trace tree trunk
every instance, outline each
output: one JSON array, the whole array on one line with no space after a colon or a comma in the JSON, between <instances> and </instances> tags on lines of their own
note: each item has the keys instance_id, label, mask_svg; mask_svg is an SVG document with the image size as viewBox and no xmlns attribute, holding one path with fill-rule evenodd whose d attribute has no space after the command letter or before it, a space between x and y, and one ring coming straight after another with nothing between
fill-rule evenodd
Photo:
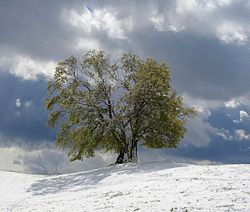
<instances>
[{"instance_id":1,"label":"tree trunk","mask_svg":"<svg viewBox=\"0 0 250 212\"><path fill-rule=\"evenodd\" d=\"M115 164L121 164L127 162L128 162L129 155L128 146L127 144L123 145L122 145L118 156L116 160Z\"/></svg>"},{"instance_id":2,"label":"tree trunk","mask_svg":"<svg viewBox=\"0 0 250 212\"><path fill-rule=\"evenodd\" d=\"M130 145L128 147L128 144L125 145L121 147L119 154L116 160L115 164L120 164L128 162L136 162L138 161L137 150L137 142L138 144L137 140L132 139L132 141Z\"/></svg>"},{"instance_id":3,"label":"tree trunk","mask_svg":"<svg viewBox=\"0 0 250 212\"><path fill-rule=\"evenodd\" d=\"M138 161L137 148L137 140L132 139L132 140L129 153L129 162L136 162Z\"/></svg>"},{"instance_id":4,"label":"tree trunk","mask_svg":"<svg viewBox=\"0 0 250 212\"><path fill-rule=\"evenodd\" d=\"M120 151L120 152L116 160L115 164L120 164L124 163L124 151Z\"/></svg>"}]
</instances>

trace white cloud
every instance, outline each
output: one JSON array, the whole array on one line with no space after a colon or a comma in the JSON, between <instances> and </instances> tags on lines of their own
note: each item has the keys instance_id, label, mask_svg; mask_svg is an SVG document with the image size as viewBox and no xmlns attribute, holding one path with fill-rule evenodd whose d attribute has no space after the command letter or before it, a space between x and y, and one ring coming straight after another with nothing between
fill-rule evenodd
<instances>
[{"instance_id":1,"label":"white cloud","mask_svg":"<svg viewBox=\"0 0 250 212\"><path fill-rule=\"evenodd\" d=\"M217 27L217 35L220 40L228 44L230 44L230 43L242 45L248 42L248 36L243 26L242 26L238 23L229 22L225 22L218 26Z\"/></svg>"},{"instance_id":2,"label":"white cloud","mask_svg":"<svg viewBox=\"0 0 250 212\"><path fill-rule=\"evenodd\" d=\"M240 141L245 140L249 140L250 138L250 134L246 134L246 132L242 129L237 129L239 130L235 130L235 138Z\"/></svg>"},{"instance_id":3,"label":"white cloud","mask_svg":"<svg viewBox=\"0 0 250 212\"><path fill-rule=\"evenodd\" d=\"M196 0L186 0L184 1L180 0L176 0L176 11L177 13L182 14L187 13L187 11L193 11L196 7L197 9L198 4Z\"/></svg>"},{"instance_id":4,"label":"white cloud","mask_svg":"<svg viewBox=\"0 0 250 212\"><path fill-rule=\"evenodd\" d=\"M234 98L226 102L224 102L224 106L228 108L232 108L233 109L243 105L248 106L250 105L250 95L248 92L246 95L237 97L238 98Z\"/></svg>"},{"instance_id":5,"label":"white cloud","mask_svg":"<svg viewBox=\"0 0 250 212\"><path fill-rule=\"evenodd\" d=\"M219 136L225 140L229 141L236 140L241 141L245 140L249 140L250 138L250 134L248 134L242 129L238 129L233 132L235 133L230 133L229 131L222 128L223 129L215 129L215 134Z\"/></svg>"},{"instance_id":6,"label":"white cloud","mask_svg":"<svg viewBox=\"0 0 250 212\"><path fill-rule=\"evenodd\" d=\"M220 1L212 0L176 0L161 9L165 12L159 12L158 7L154 7L150 20L158 31L170 31L179 32L184 30L189 31L194 33L212 37L216 37L223 42L227 44L235 44L242 45L247 43L250 32L249 25L242 21L236 20L228 15L223 14L224 10L234 3L238 2L240 0L224 0Z\"/></svg>"},{"instance_id":7,"label":"white cloud","mask_svg":"<svg viewBox=\"0 0 250 212\"><path fill-rule=\"evenodd\" d=\"M19 77L21 77L27 80L32 80L37 78L40 74L45 76L50 77L53 75L55 67L55 63L53 62L46 62L36 61L29 57L23 56L17 56L15 61L14 59L13 63L12 68L10 72Z\"/></svg>"},{"instance_id":8,"label":"white cloud","mask_svg":"<svg viewBox=\"0 0 250 212\"><path fill-rule=\"evenodd\" d=\"M236 119L232 121L235 123L239 123L245 120L249 119L249 116L247 112L242 110L240 110L239 113L239 119Z\"/></svg>"},{"instance_id":9,"label":"white cloud","mask_svg":"<svg viewBox=\"0 0 250 212\"><path fill-rule=\"evenodd\" d=\"M217 129L215 130L215 134L224 139L225 140L226 140L230 141L234 139L234 136L232 135L231 134L227 129L226 131L223 127L222 129Z\"/></svg>"},{"instance_id":10,"label":"white cloud","mask_svg":"<svg viewBox=\"0 0 250 212\"><path fill-rule=\"evenodd\" d=\"M84 32L88 33L89 35L91 34L93 30L102 31L106 32L107 34L110 38L123 39L127 39L126 32L131 30L133 26L132 21L128 18L123 19L119 20L116 16L117 15L115 11L116 10L101 9L97 9L92 12L86 11L81 11L81 13L80 13L73 9L69 10L65 9L62 14L64 20L65 20L73 26L76 27Z\"/></svg>"},{"instance_id":11,"label":"white cloud","mask_svg":"<svg viewBox=\"0 0 250 212\"><path fill-rule=\"evenodd\" d=\"M153 24L155 28L159 31L166 31L179 32L185 30L185 27L180 23L172 21L168 21L166 17L163 15L156 13L150 19L150 20Z\"/></svg>"},{"instance_id":12,"label":"white cloud","mask_svg":"<svg viewBox=\"0 0 250 212\"><path fill-rule=\"evenodd\" d=\"M201 12L208 11L212 11L217 9L220 7L227 6L239 0L219 0L221 1L213 0L184 0L186 1L180 0L176 0L176 11L179 13L186 13L189 11L196 12L194 11L198 12L200 11L196 11L200 8Z\"/></svg>"},{"instance_id":13,"label":"white cloud","mask_svg":"<svg viewBox=\"0 0 250 212\"><path fill-rule=\"evenodd\" d=\"M241 109L239 113L240 115L240 119L241 121L246 118L247 120L249 117L249 116L247 112L242 110Z\"/></svg>"},{"instance_id":14,"label":"white cloud","mask_svg":"<svg viewBox=\"0 0 250 212\"><path fill-rule=\"evenodd\" d=\"M182 95L184 99L184 102L189 105L195 108L197 111L207 115L207 117L211 114L210 110L213 109L223 106L223 101L217 100L211 100L205 99L194 97L186 93L183 93Z\"/></svg>"},{"instance_id":15,"label":"white cloud","mask_svg":"<svg viewBox=\"0 0 250 212\"><path fill-rule=\"evenodd\" d=\"M0 54L0 68L4 70L7 69L10 73L14 75L22 78L26 80L35 80L40 75L50 78L53 76L55 67L56 67L56 63L52 61L44 61L36 60L28 56L21 55L14 52L12 52L5 55L4 54ZM10 54L14 54L11 57Z\"/></svg>"},{"instance_id":16,"label":"white cloud","mask_svg":"<svg viewBox=\"0 0 250 212\"><path fill-rule=\"evenodd\" d=\"M16 106L17 107L21 107L22 103L21 104L21 99L17 98L19 99L16 99L16 104L15 102Z\"/></svg>"},{"instance_id":17,"label":"white cloud","mask_svg":"<svg viewBox=\"0 0 250 212\"><path fill-rule=\"evenodd\" d=\"M235 108L241 105L241 102L237 99L233 99L224 103L225 107L230 108Z\"/></svg>"},{"instance_id":18,"label":"white cloud","mask_svg":"<svg viewBox=\"0 0 250 212\"><path fill-rule=\"evenodd\" d=\"M186 1L180 0L176 0L175 8L174 9L176 14L183 17L187 17L191 18L192 16L198 19L202 19L206 16L213 15L213 13L220 9L233 3L234 2L239 1L237 0L219 0L221 1L213 0L184 0Z\"/></svg>"}]
</instances>

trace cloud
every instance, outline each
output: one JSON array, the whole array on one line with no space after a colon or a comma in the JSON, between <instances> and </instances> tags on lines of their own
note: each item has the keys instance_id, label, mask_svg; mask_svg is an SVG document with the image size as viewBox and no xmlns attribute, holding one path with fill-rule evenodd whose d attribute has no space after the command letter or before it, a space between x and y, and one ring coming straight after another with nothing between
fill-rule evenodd
<instances>
[{"instance_id":1,"label":"cloud","mask_svg":"<svg viewBox=\"0 0 250 212\"><path fill-rule=\"evenodd\" d=\"M232 135L229 130L221 129L217 129L216 134L220 137L227 141L241 141L248 140L249 142L250 138L250 134L248 134L242 129L238 129L234 130L234 132Z\"/></svg>"},{"instance_id":2,"label":"cloud","mask_svg":"<svg viewBox=\"0 0 250 212\"><path fill-rule=\"evenodd\" d=\"M185 30L204 36L214 37L215 36L222 41L228 44L230 43L241 44L246 44L248 40L249 28L243 21L236 18L234 21L234 16L230 17L230 13L234 13L238 9L239 5L243 4L246 2L235 0L216 1L212 0L201 1L193 0L188 0L184 1L180 0L172 1L165 4L166 5L161 5L161 10L159 7L155 7L155 11L151 20L157 30L162 31L172 31L177 32ZM201 27L206 26L206 29Z\"/></svg>"},{"instance_id":3,"label":"cloud","mask_svg":"<svg viewBox=\"0 0 250 212\"><path fill-rule=\"evenodd\" d=\"M213 128L213 134L226 141L250 141L250 136L248 132L249 130L249 116L248 114L245 110L250 110L249 109L249 106L245 106L244 110L238 110L238 108L223 109L223 108L218 109L218 108L213 111L211 116L208 120L211 125ZM237 117L235 120L235 116Z\"/></svg>"},{"instance_id":4,"label":"cloud","mask_svg":"<svg viewBox=\"0 0 250 212\"><path fill-rule=\"evenodd\" d=\"M249 119L249 116L247 112L243 110L240 110L239 113L239 119L236 119L232 121L235 123L239 123L245 120Z\"/></svg>"},{"instance_id":5,"label":"cloud","mask_svg":"<svg viewBox=\"0 0 250 212\"><path fill-rule=\"evenodd\" d=\"M78 50L89 49L101 50L101 47L98 41L90 38L89 39L83 38L79 38L81 39L77 40L75 45L74 46L74 50Z\"/></svg>"},{"instance_id":6,"label":"cloud","mask_svg":"<svg viewBox=\"0 0 250 212\"><path fill-rule=\"evenodd\" d=\"M42 1L34 1L31 5L28 0L21 3L1 3L0 23L0 28L5 30L1 33L0 42L1 53L0 58L0 69L4 69L17 76L27 79L35 79L41 74L47 77L53 76L54 68L57 62L72 54L80 55L90 49L102 49L113 55L125 51L133 51L143 56L151 56L160 60L168 62L172 71L173 84L178 90L196 98L219 100L227 101L240 96L245 96L248 90L247 83L249 76L248 68L250 68L249 59L248 37L250 32L249 27L249 16L250 6L241 0L229 0L217 1L213 0L199 1L195 0L179 1L148 1L116 2L109 0L104 2L92 1L90 7L92 11L86 9L86 4L80 0L75 2L63 1L58 2ZM14 13L10 13L14 8L18 8Z\"/></svg>"},{"instance_id":7,"label":"cloud","mask_svg":"<svg viewBox=\"0 0 250 212\"><path fill-rule=\"evenodd\" d=\"M28 57L20 56L16 56L18 57L13 60L13 57L12 59L10 68L10 72L19 77L23 77L24 79L29 80L37 79L38 75L42 75L41 74L47 77L52 77L54 73L55 65L55 63L53 62L45 62L35 61L32 59Z\"/></svg>"},{"instance_id":8,"label":"cloud","mask_svg":"<svg viewBox=\"0 0 250 212\"><path fill-rule=\"evenodd\" d=\"M225 102L225 107L230 108L235 108L239 106L240 105L240 101L236 100L237 99L233 99L227 102Z\"/></svg>"},{"instance_id":9,"label":"cloud","mask_svg":"<svg viewBox=\"0 0 250 212\"><path fill-rule=\"evenodd\" d=\"M248 36L245 31L244 27L236 23L226 22L227 23L223 23L217 27L217 35L220 40L228 44L233 43L241 45L246 44L248 41Z\"/></svg>"},{"instance_id":10,"label":"cloud","mask_svg":"<svg viewBox=\"0 0 250 212\"><path fill-rule=\"evenodd\" d=\"M212 126L210 126L210 124L206 122L206 116L209 115L201 112L200 112L198 117L189 121L187 125L187 133L186 133L182 143L182 145L187 146L187 145L197 147L206 147L210 145L211 139L210 140L210 135L214 130Z\"/></svg>"},{"instance_id":11,"label":"cloud","mask_svg":"<svg viewBox=\"0 0 250 212\"><path fill-rule=\"evenodd\" d=\"M96 168L109 165L114 162L114 155L110 154L97 152L96 157L92 158L81 161L70 162L70 158L67 155L65 151L62 151L49 142L44 141L42 142L34 148L30 148L25 141L20 140L19 145L14 145L8 144L10 146L0 147L0 170L4 170L20 172L36 174L50 174L69 173L78 171L82 171ZM2 137L1 139L7 139Z\"/></svg>"},{"instance_id":12,"label":"cloud","mask_svg":"<svg viewBox=\"0 0 250 212\"><path fill-rule=\"evenodd\" d=\"M110 8L109 12L108 9L97 9L90 13L89 10L85 11L80 11L80 13L73 9L69 10L63 10L63 18L70 24L75 27L76 27L84 32L88 35L92 35L93 33L94 32L99 31L103 31L107 33L107 34L110 38L121 39L126 39L126 31L130 31L132 28L132 23L129 18L121 20L117 19L116 15L116 11Z\"/></svg>"},{"instance_id":13,"label":"cloud","mask_svg":"<svg viewBox=\"0 0 250 212\"><path fill-rule=\"evenodd\" d=\"M250 134L246 134L246 132L242 129L239 129L235 130L235 137L236 139L241 141L244 140L249 140L250 138Z\"/></svg>"},{"instance_id":14,"label":"cloud","mask_svg":"<svg viewBox=\"0 0 250 212\"><path fill-rule=\"evenodd\" d=\"M1 54L0 52L0 69L5 70L18 77L20 77L26 80L35 80L40 76L42 75L48 78L50 78L53 76L55 67L56 67L56 63L52 61L45 61L35 60L33 59L29 56L24 56L16 54L13 52L6 54Z\"/></svg>"},{"instance_id":15,"label":"cloud","mask_svg":"<svg viewBox=\"0 0 250 212\"><path fill-rule=\"evenodd\" d=\"M221 130L217 130L216 134L220 137L224 139L225 140L233 140L233 136L230 134L228 130L222 129Z\"/></svg>"},{"instance_id":16,"label":"cloud","mask_svg":"<svg viewBox=\"0 0 250 212\"><path fill-rule=\"evenodd\" d=\"M21 105L21 101L18 97L16 100L16 104L15 102L16 106L17 107L21 107L22 103Z\"/></svg>"},{"instance_id":17,"label":"cloud","mask_svg":"<svg viewBox=\"0 0 250 212\"><path fill-rule=\"evenodd\" d=\"M249 99L250 95L249 93L244 96L240 96L236 98L234 98L228 101L224 102L224 106L227 108L232 108L232 109L236 108L240 106L245 106L250 105L250 101Z\"/></svg>"},{"instance_id":18,"label":"cloud","mask_svg":"<svg viewBox=\"0 0 250 212\"><path fill-rule=\"evenodd\" d=\"M240 116L240 121L244 121L242 120L246 118L247 120L249 117L248 113L246 111L240 110L239 114Z\"/></svg>"}]
</instances>

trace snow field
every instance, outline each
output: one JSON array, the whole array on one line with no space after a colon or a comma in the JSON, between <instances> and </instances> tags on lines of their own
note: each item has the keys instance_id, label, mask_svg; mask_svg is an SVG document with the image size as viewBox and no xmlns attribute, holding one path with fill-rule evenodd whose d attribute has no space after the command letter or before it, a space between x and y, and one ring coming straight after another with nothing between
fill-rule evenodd
<instances>
[{"instance_id":1,"label":"snow field","mask_svg":"<svg viewBox=\"0 0 250 212\"><path fill-rule=\"evenodd\" d=\"M53 176L31 175L0 171L0 211L75 211L164 211L246 211L250 211L250 164L230 165L200 165L176 164L164 162L154 162L150 163L145 163L118 165L77 173Z\"/></svg>"}]
</instances>

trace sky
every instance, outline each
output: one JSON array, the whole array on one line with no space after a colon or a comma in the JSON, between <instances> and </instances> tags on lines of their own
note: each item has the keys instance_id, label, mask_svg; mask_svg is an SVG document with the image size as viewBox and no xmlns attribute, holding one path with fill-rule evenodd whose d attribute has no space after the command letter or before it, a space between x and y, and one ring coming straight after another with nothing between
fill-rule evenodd
<instances>
[{"instance_id":1,"label":"sky","mask_svg":"<svg viewBox=\"0 0 250 212\"><path fill-rule=\"evenodd\" d=\"M159 160L199 162L204 163L250 163L250 92L249 88L250 70L250 0L160 0L116 1L112 0L94 1L72 0L74 1L0 0L0 159L0 169L7 170L34 173L61 173L78 171L98 167L112 163L116 157L112 154L97 153L95 158L71 163L64 152L56 148L54 142L57 131L47 127L47 112L44 108L44 100L47 94L46 88L48 80L52 78L57 63L72 55L80 57L90 49L103 50L116 59L123 52L131 51L142 57L152 57L161 62L165 62L170 66L172 86L184 97L185 103L196 108L199 113L198 117L189 121L187 125L187 133L177 149L148 150L141 148L139 157L141 161Z\"/></svg>"}]
</instances>

